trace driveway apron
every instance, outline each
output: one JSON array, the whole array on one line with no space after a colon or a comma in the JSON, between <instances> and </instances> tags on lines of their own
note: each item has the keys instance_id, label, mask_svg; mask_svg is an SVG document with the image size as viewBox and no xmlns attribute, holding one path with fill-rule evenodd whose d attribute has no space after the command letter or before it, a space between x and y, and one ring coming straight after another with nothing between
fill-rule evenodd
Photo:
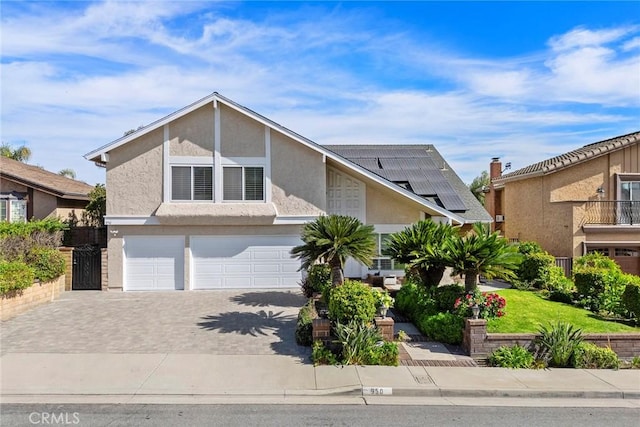
<instances>
[{"instance_id":1,"label":"driveway apron","mask_svg":"<svg viewBox=\"0 0 640 427\"><path fill-rule=\"evenodd\" d=\"M297 313L306 300L298 290L221 290L216 291L156 292L135 293L78 291L65 293L57 300L2 323L0 330L1 354L12 353L167 353L233 355L281 355L307 357L310 349L296 345L294 336Z\"/></svg>"}]
</instances>

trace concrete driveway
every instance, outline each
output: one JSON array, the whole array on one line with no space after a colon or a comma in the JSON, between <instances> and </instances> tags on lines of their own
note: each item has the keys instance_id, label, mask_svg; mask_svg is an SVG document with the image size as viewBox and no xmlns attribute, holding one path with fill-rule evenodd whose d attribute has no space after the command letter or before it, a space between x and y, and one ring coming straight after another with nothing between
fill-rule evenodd
<instances>
[{"instance_id":1,"label":"concrete driveway","mask_svg":"<svg viewBox=\"0 0 640 427\"><path fill-rule=\"evenodd\" d=\"M308 357L310 350L295 343L294 333L298 310L306 301L298 290L226 290L220 291L152 292L134 293L78 291L65 293L57 300L2 323L0 330L1 353L171 353L227 355L280 355Z\"/></svg>"}]
</instances>

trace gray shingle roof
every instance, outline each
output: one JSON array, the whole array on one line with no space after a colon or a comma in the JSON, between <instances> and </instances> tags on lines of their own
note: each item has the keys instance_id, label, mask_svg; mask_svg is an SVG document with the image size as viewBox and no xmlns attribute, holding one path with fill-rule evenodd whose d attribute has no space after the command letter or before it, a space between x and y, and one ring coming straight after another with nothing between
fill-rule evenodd
<instances>
[{"instance_id":1,"label":"gray shingle roof","mask_svg":"<svg viewBox=\"0 0 640 427\"><path fill-rule=\"evenodd\" d=\"M480 221L487 222L491 220L490 216L469 190L467 186L447 164L443 158L433 145L324 145L325 148L385 179L445 208L470 222Z\"/></svg>"},{"instance_id":2,"label":"gray shingle roof","mask_svg":"<svg viewBox=\"0 0 640 427\"><path fill-rule=\"evenodd\" d=\"M622 149L626 147L640 142L640 131L586 145L580 148L546 160L533 164L504 175L499 178L494 179L495 184L522 178L529 175L542 175L555 172L578 163L584 162L608 153Z\"/></svg>"},{"instance_id":3,"label":"gray shingle roof","mask_svg":"<svg viewBox=\"0 0 640 427\"><path fill-rule=\"evenodd\" d=\"M62 198L85 200L89 199L88 195L93 189L93 187L83 182L68 178L45 170L39 167L27 164L4 157L0 156L0 176L7 179L38 189Z\"/></svg>"}]
</instances>

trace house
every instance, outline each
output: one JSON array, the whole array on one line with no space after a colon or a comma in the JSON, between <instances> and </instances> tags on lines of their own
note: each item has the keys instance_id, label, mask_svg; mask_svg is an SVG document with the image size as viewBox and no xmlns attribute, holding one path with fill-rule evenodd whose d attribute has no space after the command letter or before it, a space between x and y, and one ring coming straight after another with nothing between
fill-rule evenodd
<instances>
[{"instance_id":1,"label":"house","mask_svg":"<svg viewBox=\"0 0 640 427\"><path fill-rule=\"evenodd\" d=\"M640 131L587 145L575 150L503 175L501 162L495 157L490 165L491 184L486 199L487 209L495 219L494 227L510 239L518 241L536 241L546 250L556 257L574 258L593 251L601 252L618 262L624 271L640 275Z\"/></svg>"},{"instance_id":2,"label":"house","mask_svg":"<svg viewBox=\"0 0 640 427\"><path fill-rule=\"evenodd\" d=\"M297 287L300 280L300 261L290 256L290 249L300 243L301 226L321 215L331 213L350 215L375 226L380 241L376 272L386 274L398 270L382 252L382 235L397 231L424 217L463 226L478 221L490 221L490 217L460 184L459 177L447 184L454 175L432 146L362 148L362 152L335 147L324 147L218 94L214 93L153 123L85 155L87 159L106 167L108 246L108 280L110 288L129 290L159 290ZM404 174L391 163L411 160L419 150L423 162ZM368 268L350 262L345 271L346 276L365 277ZM424 174L434 180L430 189Z\"/></svg>"},{"instance_id":3,"label":"house","mask_svg":"<svg viewBox=\"0 0 640 427\"><path fill-rule=\"evenodd\" d=\"M42 219L50 217L67 219L70 214L80 218L89 200L88 194L92 191L93 187L85 183L50 172L38 167L0 156L0 221L23 222L33 218Z\"/></svg>"}]
</instances>

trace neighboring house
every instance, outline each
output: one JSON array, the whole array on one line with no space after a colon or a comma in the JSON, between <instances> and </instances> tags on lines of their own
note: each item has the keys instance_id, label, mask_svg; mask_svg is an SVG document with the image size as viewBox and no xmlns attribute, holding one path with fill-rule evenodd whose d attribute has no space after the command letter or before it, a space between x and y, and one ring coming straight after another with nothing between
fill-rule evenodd
<instances>
[{"instance_id":1,"label":"neighboring house","mask_svg":"<svg viewBox=\"0 0 640 427\"><path fill-rule=\"evenodd\" d=\"M590 144L578 149L526 167L502 176L502 165L496 157L490 165L491 184L486 199L486 207L495 219L495 228L502 231L506 238L521 241L537 241L546 250L556 257L578 257L592 251L598 251L617 261L626 272L640 275L640 132L629 134Z\"/></svg>"},{"instance_id":2,"label":"neighboring house","mask_svg":"<svg viewBox=\"0 0 640 427\"><path fill-rule=\"evenodd\" d=\"M431 146L402 147L384 146L356 147L363 152L344 151L347 147L323 147L218 94L214 93L153 123L85 155L87 159L105 166L107 173L107 213L105 220L109 230L108 261L109 287L130 290L155 290L296 287L301 278L300 261L289 256L291 248L299 243L302 224L328 213L351 215L375 226L381 247L383 234L398 231L423 217L458 225L491 219ZM380 251L374 271L384 274L401 271ZM368 269L350 262L345 270L346 276L365 277ZM403 159L410 162L418 158L420 162L406 167L396 166Z\"/></svg>"},{"instance_id":3,"label":"neighboring house","mask_svg":"<svg viewBox=\"0 0 640 427\"><path fill-rule=\"evenodd\" d=\"M30 219L42 219L50 217L58 217L66 221L71 213L80 219L89 200L88 194L92 191L93 187L85 183L50 172L38 167L0 156L0 221L24 222Z\"/></svg>"}]
</instances>

